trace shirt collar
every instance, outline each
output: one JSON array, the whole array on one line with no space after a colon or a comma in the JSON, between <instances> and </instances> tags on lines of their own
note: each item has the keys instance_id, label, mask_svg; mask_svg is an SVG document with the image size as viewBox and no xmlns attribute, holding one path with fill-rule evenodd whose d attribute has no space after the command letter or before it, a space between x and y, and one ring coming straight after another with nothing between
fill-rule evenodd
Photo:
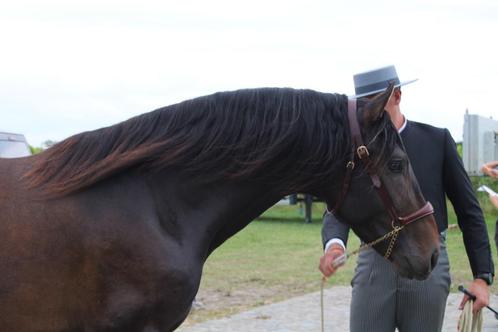
<instances>
[{"instance_id":1,"label":"shirt collar","mask_svg":"<svg viewBox=\"0 0 498 332\"><path fill-rule=\"evenodd\" d=\"M407 120L405 116L404 115L404 120L403 125L399 128L398 133L401 134L401 132L405 129L407 124Z\"/></svg>"}]
</instances>

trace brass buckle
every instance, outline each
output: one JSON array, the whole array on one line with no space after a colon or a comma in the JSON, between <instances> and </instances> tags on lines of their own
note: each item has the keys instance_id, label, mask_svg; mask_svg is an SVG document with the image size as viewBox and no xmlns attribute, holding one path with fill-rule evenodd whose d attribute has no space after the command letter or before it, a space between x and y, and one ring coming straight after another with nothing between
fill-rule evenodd
<instances>
[{"instance_id":1,"label":"brass buckle","mask_svg":"<svg viewBox=\"0 0 498 332\"><path fill-rule=\"evenodd\" d=\"M360 159L363 159L363 157L368 156L369 156L369 152L366 146L362 145L357 148L357 153Z\"/></svg>"}]
</instances>

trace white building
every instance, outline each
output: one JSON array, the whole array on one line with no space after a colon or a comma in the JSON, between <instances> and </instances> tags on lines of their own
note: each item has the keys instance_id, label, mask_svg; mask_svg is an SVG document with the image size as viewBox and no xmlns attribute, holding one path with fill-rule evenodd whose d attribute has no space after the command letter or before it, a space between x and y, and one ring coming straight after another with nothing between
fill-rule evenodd
<instances>
[{"instance_id":1,"label":"white building","mask_svg":"<svg viewBox=\"0 0 498 332\"><path fill-rule=\"evenodd\" d=\"M21 157L31 155L31 152L28 144L23 134L16 134L12 133L0 132L0 158L10 158Z\"/></svg>"},{"instance_id":2,"label":"white building","mask_svg":"<svg viewBox=\"0 0 498 332\"><path fill-rule=\"evenodd\" d=\"M480 171L481 166L486 162L494 160L498 160L498 121L491 118L487 118L473 114L469 114L467 110L464 116L463 143L463 160L464 166L469 175L483 175Z\"/></svg>"}]
</instances>

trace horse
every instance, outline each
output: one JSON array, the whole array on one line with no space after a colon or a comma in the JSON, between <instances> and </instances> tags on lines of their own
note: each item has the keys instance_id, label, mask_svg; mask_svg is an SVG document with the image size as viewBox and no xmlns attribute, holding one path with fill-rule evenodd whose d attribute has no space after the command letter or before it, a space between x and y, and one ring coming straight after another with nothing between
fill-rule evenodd
<instances>
[{"instance_id":1,"label":"horse","mask_svg":"<svg viewBox=\"0 0 498 332\"><path fill-rule=\"evenodd\" d=\"M353 111L372 162L365 166L360 162L351 174L346 195L340 196L353 144L347 109L348 99L345 95L287 88L259 88L215 93L158 109L105 128L73 135L37 155L23 158L0 160L0 331L172 331L182 323L188 314L198 289L204 262L215 249L287 194L297 192L308 193L325 200L331 206L340 199L341 205L336 212L367 243L390 231L393 220L376 191L370 175L374 170L392 201L392 208L400 215L411 215L425 203L398 134L384 109L393 87L373 100L359 99ZM440 245L434 219L429 213L401 231L389 259L398 271L407 277L423 279L429 275ZM382 255L387 249L387 243L380 243L374 247ZM398 165L394 171L389 165L394 162Z\"/></svg>"}]
</instances>

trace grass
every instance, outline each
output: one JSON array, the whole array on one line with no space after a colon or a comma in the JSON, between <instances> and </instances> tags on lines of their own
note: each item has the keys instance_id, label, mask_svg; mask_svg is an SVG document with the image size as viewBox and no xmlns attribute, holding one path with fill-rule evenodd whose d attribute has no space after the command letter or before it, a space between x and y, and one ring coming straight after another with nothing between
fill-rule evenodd
<instances>
[{"instance_id":1,"label":"grass","mask_svg":"<svg viewBox=\"0 0 498 332\"><path fill-rule=\"evenodd\" d=\"M226 242L214 252L205 264L198 299L205 304L205 310L194 310L188 319L187 324L235 313L256 306L319 290L321 277L317 267L322 252L321 229L321 217L325 207L319 203L313 205L313 224L304 224L301 209L297 206L276 206L265 212L262 216ZM460 284L467 284L473 279L465 251L460 230L456 228L448 232L447 242L452 274L452 292ZM493 240L497 213L484 195L479 193L479 198L484 210L494 258L496 256L496 248ZM338 285L349 285L355 266L354 257L337 273L329 280L327 287ZM348 246L355 249L359 246L359 239L351 232ZM449 203L449 224L456 223L456 216ZM493 285L491 291L496 294L498 286Z\"/></svg>"}]
</instances>

